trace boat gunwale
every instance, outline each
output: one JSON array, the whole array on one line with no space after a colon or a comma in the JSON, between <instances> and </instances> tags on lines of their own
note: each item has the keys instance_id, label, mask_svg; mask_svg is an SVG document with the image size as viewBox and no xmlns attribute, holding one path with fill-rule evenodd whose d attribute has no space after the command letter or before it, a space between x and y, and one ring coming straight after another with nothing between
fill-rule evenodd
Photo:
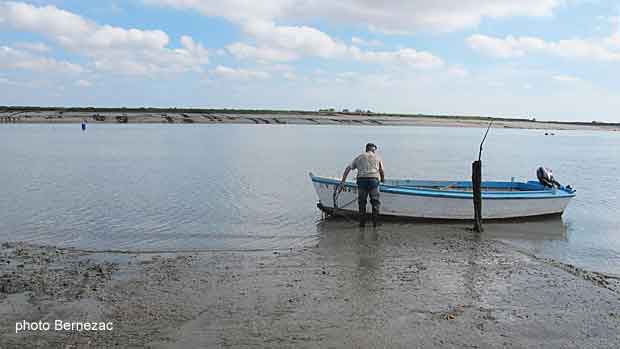
<instances>
[{"instance_id":1,"label":"boat gunwale","mask_svg":"<svg viewBox=\"0 0 620 349\"><path fill-rule=\"evenodd\" d=\"M482 198L489 200L512 200L516 199L521 200L571 198L576 196L575 191L569 192L564 189L551 189L547 190L520 191L490 192L482 191ZM438 197L460 199L472 199L473 194L469 192L450 190L444 190L408 187L404 188L400 186L395 186L381 183L379 191L387 193L417 196ZM310 173L311 181L318 183L336 185L340 183L338 179L316 176ZM356 188L357 184L350 182L346 182L344 187ZM508 183L523 183L521 182L505 182Z\"/></svg>"}]
</instances>

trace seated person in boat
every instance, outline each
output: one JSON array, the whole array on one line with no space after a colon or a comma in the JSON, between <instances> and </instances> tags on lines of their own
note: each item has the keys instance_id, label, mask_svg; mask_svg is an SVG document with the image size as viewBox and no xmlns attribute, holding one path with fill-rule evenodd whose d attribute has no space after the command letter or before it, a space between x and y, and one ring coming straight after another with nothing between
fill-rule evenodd
<instances>
[{"instance_id":1,"label":"seated person in boat","mask_svg":"<svg viewBox=\"0 0 620 349\"><path fill-rule=\"evenodd\" d=\"M560 188L561 184L554 179L551 169L546 168L541 166L537 170L537 177L540 183L547 187L551 188L555 187Z\"/></svg>"},{"instance_id":2,"label":"seated person in boat","mask_svg":"<svg viewBox=\"0 0 620 349\"><path fill-rule=\"evenodd\" d=\"M357 170L358 200L360 220L360 226L365 226L367 197L370 196L370 200L372 207L372 217L373 225L376 226L380 208L380 201L379 182L384 182L384 167L381 159L376 153L377 146L372 143L368 143L365 148L365 152L356 157L351 164L347 166L343 174L341 182L338 188L339 193L343 189L347 176L351 170Z\"/></svg>"}]
</instances>

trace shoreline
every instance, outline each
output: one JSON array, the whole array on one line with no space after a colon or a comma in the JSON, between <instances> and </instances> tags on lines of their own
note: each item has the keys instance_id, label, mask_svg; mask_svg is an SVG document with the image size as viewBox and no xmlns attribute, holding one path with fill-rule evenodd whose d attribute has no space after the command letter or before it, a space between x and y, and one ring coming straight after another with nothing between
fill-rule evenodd
<instances>
[{"instance_id":1,"label":"shoreline","mask_svg":"<svg viewBox=\"0 0 620 349\"><path fill-rule=\"evenodd\" d=\"M393 231L386 225L376 229L351 227L344 221L325 222L317 245L286 250L153 253L88 252L77 249L33 245L21 242L1 244L0 253L0 346L148 346L153 348L212 346L257 347L445 346L518 347L542 346L611 347L620 345L617 333L620 323L620 280L555 261L537 258L498 240L480 240L463 226L419 224L415 232ZM113 331L15 331L16 321L113 322Z\"/></svg>"},{"instance_id":2,"label":"shoreline","mask_svg":"<svg viewBox=\"0 0 620 349\"><path fill-rule=\"evenodd\" d=\"M280 112L268 113L258 112L254 113L248 112L240 113L190 112L186 113L176 112L163 113L159 112L75 111L10 111L0 112L0 124L33 123L79 123L85 119L90 123L102 123L113 124L122 123L159 124L210 124L301 125L339 125L390 126L432 126L455 127L486 127L493 119L493 128L500 128L537 129L546 130L589 130L620 131L620 124L552 122L499 118L484 118L449 116L380 114L329 113L315 112L292 113Z\"/></svg>"}]
</instances>

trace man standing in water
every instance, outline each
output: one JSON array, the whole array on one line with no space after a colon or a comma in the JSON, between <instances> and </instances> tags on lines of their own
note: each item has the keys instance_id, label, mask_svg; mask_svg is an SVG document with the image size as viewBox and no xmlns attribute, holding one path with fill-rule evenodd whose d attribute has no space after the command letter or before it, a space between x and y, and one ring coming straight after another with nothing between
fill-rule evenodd
<instances>
[{"instance_id":1,"label":"man standing in water","mask_svg":"<svg viewBox=\"0 0 620 349\"><path fill-rule=\"evenodd\" d=\"M356 169L357 173L358 199L360 222L361 227L365 227L367 197L370 196L370 200L372 207L372 218L373 226L376 226L380 207L380 201L379 182L384 182L384 168L381 158L375 153L377 146L372 143L368 143L365 148L365 152L356 157L351 164L347 166L343 174L341 182L338 188L338 192L342 191L347 177L350 171Z\"/></svg>"}]
</instances>

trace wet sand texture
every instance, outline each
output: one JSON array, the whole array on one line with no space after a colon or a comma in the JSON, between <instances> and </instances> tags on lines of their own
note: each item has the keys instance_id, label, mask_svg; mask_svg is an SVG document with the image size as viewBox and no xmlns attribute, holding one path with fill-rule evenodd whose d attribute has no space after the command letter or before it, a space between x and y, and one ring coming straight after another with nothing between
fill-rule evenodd
<instances>
[{"instance_id":1,"label":"wet sand texture","mask_svg":"<svg viewBox=\"0 0 620 349\"><path fill-rule=\"evenodd\" d=\"M542 347L546 348L585 347L611 348L620 346L620 283L612 277L580 271L560 263L536 258L497 241L481 241L464 227L449 225L415 225L415 231L395 231L388 225L360 230L343 221L322 222L320 243L313 247L281 251L229 252L224 251L171 254L94 253L17 244L3 244L1 253L0 300L0 347L104 347L117 345L123 347L302 347ZM114 321L114 332L39 332L14 334L15 321L47 319Z\"/></svg>"}]
</instances>

